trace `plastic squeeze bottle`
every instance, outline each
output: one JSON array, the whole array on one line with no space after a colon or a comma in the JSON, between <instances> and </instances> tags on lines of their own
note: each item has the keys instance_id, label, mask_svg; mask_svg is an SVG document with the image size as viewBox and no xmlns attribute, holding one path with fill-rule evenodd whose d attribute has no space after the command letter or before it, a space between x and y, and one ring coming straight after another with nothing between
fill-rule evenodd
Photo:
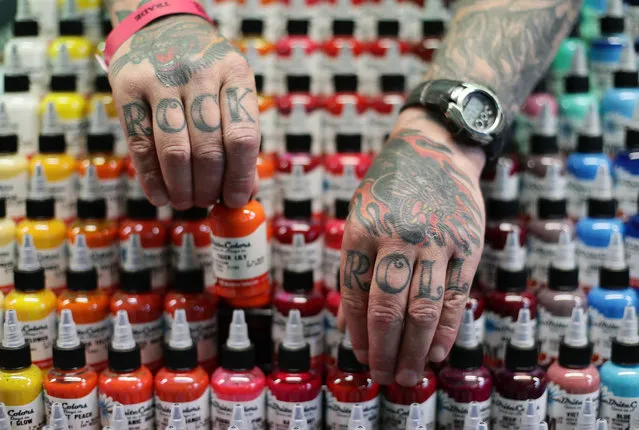
<instances>
[{"instance_id":1,"label":"plastic squeeze bottle","mask_svg":"<svg viewBox=\"0 0 639 430\"><path fill-rule=\"evenodd\" d=\"M7 216L17 223L24 219L26 215L26 205L28 178L28 162L26 157L18 153L18 137L15 132L8 128L12 125L7 123L6 112L3 108L4 104L0 102L0 185L2 192L0 195L6 200L7 212Z\"/></svg>"},{"instance_id":2,"label":"plastic squeeze bottle","mask_svg":"<svg viewBox=\"0 0 639 430\"><path fill-rule=\"evenodd\" d=\"M187 270L202 267L204 271L205 290L214 292L216 283L215 273L213 269L213 252L211 240L211 232L210 223L207 217L208 212L206 208L193 207L183 211L174 211L172 225L169 233L170 237L172 257L172 262L175 268L183 270ZM190 258L190 254L195 254L195 259ZM187 255L183 255L186 251Z\"/></svg>"},{"instance_id":3,"label":"plastic squeeze bottle","mask_svg":"<svg viewBox=\"0 0 639 430\"><path fill-rule=\"evenodd\" d=\"M8 294L13 288L14 282L13 277L16 255L15 256L16 244L16 225L14 221L7 217L6 208L6 199L0 197L0 294ZM1 331L0 338L1 340Z\"/></svg>"},{"instance_id":4,"label":"plastic squeeze bottle","mask_svg":"<svg viewBox=\"0 0 639 430\"><path fill-rule=\"evenodd\" d=\"M624 136L625 148L618 153L614 161L615 193L618 204L618 210L622 217L628 218L637 212L639 181L639 161L636 157L637 152L639 152L639 105L637 105L632 115L632 119L624 128Z\"/></svg>"}]
</instances>

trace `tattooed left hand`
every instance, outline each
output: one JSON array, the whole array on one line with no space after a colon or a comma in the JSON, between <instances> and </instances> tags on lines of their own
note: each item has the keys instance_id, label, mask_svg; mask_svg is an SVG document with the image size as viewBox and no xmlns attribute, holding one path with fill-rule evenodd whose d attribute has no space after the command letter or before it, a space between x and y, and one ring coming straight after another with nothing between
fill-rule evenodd
<instances>
[{"instance_id":1,"label":"tattooed left hand","mask_svg":"<svg viewBox=\"0 0 639 430\"><path fill-rule=\"evenodd\" d=\"M401 114L398 124L354 195L343 241L341 261L342 309L357 358L370 366L373 378L381 384L388 384L395 380L402 385L411 386L418 382L428 359L437 362L444 360L454 342L483 246L484 208L479 186L479 176L485 160L482 151L457 145L448 132L418 109L410 109Z\"/></svg>"}]
</instances>

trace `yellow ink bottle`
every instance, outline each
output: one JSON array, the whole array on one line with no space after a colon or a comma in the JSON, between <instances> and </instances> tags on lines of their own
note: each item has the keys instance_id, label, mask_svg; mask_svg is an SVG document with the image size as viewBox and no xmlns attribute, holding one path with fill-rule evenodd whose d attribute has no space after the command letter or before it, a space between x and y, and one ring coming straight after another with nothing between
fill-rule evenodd
<instances>
[{"instance_id":1,"label":"yellow ink bottle","mask_svg":"<svg viewBox=\"0 0 639 430\"><path fill-rule=\"evenodd\" d=\"M101 103L107 114L108 123L115 140L114 150L116 155L123 156L128 155L128 147L124 131L120 123L116 106L113 98L110 84L107 75L102 74L98 74L95 79L95 91L92 95L88 105L88 118L92 118L95 114L96 110Z\"/></svg>"},{"instance_id":2,"label":"yellow ink bottle","mask_svg":"<svg viewBox=\"0 0 639 430\"><path fill-rule=\"evenodd\" d=\"M18 153L18 137L15 132L10 127L6 127L3 119L4 115L3 103L0 102L0 197L6 199L6 206L7 216L17 222L25 218L26 210L27 185L28 179L28 162L26 157Z\"/></svg>"},{"instance_id":3,"label":"yellow ink bottle","mask_svg":"<svg viewBox=\"0 0 639 430\"><path fill-rule=\"evenodd\" d=\"M19 321L15 310L7 310L4 322L4 336L0 345L0 403L4 404L10 420L10 428L16 430L41 429L45 424L45 418L42 385L42 372L38 367L32 364L29 345L25 340L22 333L23 329Z\"/></svg>"},{"instance_id":4,"label":"yellow ink bottle","mask_svg":"<svg viewBox=\"0 0 639 430\"><path fill-rule=\"evenodd\" d=\"M63 222L55 218L54 214L55 204L48 191L43 165L39 164L35 166L30 182L30 188L26 208L26 219L19 223L17 227L17 237L18 249L23 249L25 236L33 239L33 243L39 260L44 270L46 288L57 294L66 288L66 269L67 265L66 252L66 242L67 228Z\"/></svg>"},{"instance_id":5,"label":"yellow ink bottle","mask_svg":"<svg viewBox=\"0 0 639 430\"><path fill-rule=\"evenodd\" d=\"M6 200L0 197L0 295L9 293L13 288L13 273L15 260L16 238L16 225L14 221L6 216ZM0 302L0 318L2 311L2 306Z\"/></svg>"}]
</instances>

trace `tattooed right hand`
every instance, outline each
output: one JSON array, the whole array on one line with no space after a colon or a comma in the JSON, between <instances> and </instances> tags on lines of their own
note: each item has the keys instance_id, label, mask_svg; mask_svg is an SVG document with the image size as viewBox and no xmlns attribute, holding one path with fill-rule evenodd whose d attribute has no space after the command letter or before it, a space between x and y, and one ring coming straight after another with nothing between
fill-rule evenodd
<instances>
[{"instance_id":1,"label":"tattooed right hand","mask_svg":"<svg viewBox=\"0 0 639 430\"><path fill-rule=\"evenodd\" d=\"M253 74L246 60L211 24L199 17L179 15L156 22L139 31L117 50L110 66L109 76L122 125L126 133L131 156L143 189L152 203L159 206L169 203L176 209L185 209L194 206L207 207L223 196L225 203L232 207L240 207L248 202L255 178L255 168L260 142L257 99Z\"/></svg>"},{"instance_id":2,"label":"tattooed right hand","mask_svg":"<svg viewBox=\"0 0 639 430\"><path fill-rule=\"evenodd\" d=\"M342 310L357 359L370 366L373 379L382 384L389 384L395 380L401 385L414 386L421 377L428 358L438 363L445 358L453 344L483 247L484 207L479 185L479 176L485 160L481 150L459 146L442 126L426 117L421 109L409 109L402 113L393 132L353 197L343 241L341 261Z\"/></svg>"}]
</instances>

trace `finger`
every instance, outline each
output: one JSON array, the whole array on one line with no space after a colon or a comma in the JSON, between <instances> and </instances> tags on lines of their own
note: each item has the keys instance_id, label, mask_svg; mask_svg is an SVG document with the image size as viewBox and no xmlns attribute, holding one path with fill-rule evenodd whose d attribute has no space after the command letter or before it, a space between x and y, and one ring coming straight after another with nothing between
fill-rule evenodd
<instances>
[{"instance_id":1,"label":"finger","mask_svg":"<svg viewBox=\"0 0 639 430\"><path fill-rule=\"evenodd\" d=\"M395 380L402 386L413 386L419 382L426 364L429 348L434 337L436 328L439 320L445 293L445 286L448 255L426 255L416 263L412 279L403 339L401 345Z\"/></svg>"},{"instance_id":2,"label":"finger","mask_svg":"<svg viewBox=\"0 0 639 430\"><path fill-rule=\"evenodd\" d=\"M475 258L470 259L462 258L451 258L448 264L446 287L444 295L443 307L442 311L429 354L429 359L435 362L439 362L443 361L450 351L454 343L467 301L475 272L478 263Z\"/></svg>"},{"instance_id":3,"label":"finger","mask_svg":"<svg viewBox=\"0 0 639 430\"><path fill-rule=\"evenodd\" d=\"M206 89L192 88L190 95L186 102L186 111L192 159L191 164L192 168L193 200L196 207L207 207L217 202L221 190L225 159L224 148L222 141L222 123L220 113L218 83L207 83L210 87Z\"/></svg>"},{"instance_id":4,"label":"finger","mask_svg":"<svg viewBox=\"0 0 639 430\"><path fill-rule=\"evenodd\" d=\"M378 251L371 287L368 307L369 363L372 378L377 382L384 385L393 383L396 361L401 338L412 275L415 256L404 249L389 250Z\"/></svg>"},{"instance_id":5,"label":"finger","mask_svg":"<svg viewBox=\"0 0 639 430\"><path fill-rule=\"evenodd\" d=\"M259 150L260 137L259 124L259 112L254 77L244 58L238 56L239 60L235 59L238 65L229 68L226 81L220 92L223 139L226 156L226 162L223 183L223 195L225 204L231 207L240 207L246 204L249 200L255 179L256 163Z\"/></svg>"},{"instance_id":6,"label":"finger","mask_svg":"<svg viewBox=\"0 0 639 430\"><path fill-rule=\"evenodd\" d=\"M147 197L155 206L162 206L168 204L168 196L162 175L154 140L151 108L142 98L129 98L114 88L114 99L117 105L121 124L125 132L130 155L141 186Z\"/></svg>"}]
</instances>

